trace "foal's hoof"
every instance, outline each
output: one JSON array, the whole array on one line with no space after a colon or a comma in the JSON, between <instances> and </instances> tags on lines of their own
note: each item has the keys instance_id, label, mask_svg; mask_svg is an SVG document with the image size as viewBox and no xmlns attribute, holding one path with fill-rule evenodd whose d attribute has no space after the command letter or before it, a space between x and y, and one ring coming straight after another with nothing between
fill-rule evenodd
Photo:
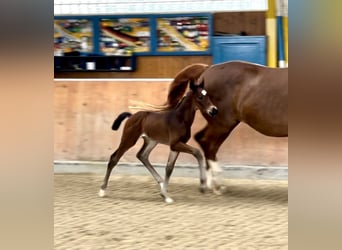
<instances>
[{"instance_id":1,"label":"foal's hoof","mask_svg":"<svg viewBox=\"0 0 342 250\"><path fill-rule=\"evenodd\" d=\"M165 202L168 203L173 203L174 201L172 198L168 197L166 199L165 197Z\"/></svg>"},{"instance_id":2,"label":"foal's hoof","mask_svg":"<svg viewBox=\"0 0 342 250\"><path fill-rule=\"evenodd\" d=\"M159 194L165 199L163 200L167 203L172 203L175 201L173 199L163 194Z\"/></svg>"},{"instance_id":3,"label":"foal's hoof","mask_svg":"<svg viewBox=\"0 0 342 250\"><path fill-rule=\"evenodd\" d=\"M100 190L98 193L99 197L105 197L106 195L106 194L105 190L101 189Z\"/></svg>"}]
</instances>

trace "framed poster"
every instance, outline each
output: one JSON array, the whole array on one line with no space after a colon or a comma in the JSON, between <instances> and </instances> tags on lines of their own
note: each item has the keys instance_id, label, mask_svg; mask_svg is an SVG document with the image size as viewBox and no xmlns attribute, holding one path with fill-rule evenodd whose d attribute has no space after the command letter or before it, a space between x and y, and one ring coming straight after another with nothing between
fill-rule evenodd
<instances>
[{"instance_id":1,"label":"framed poster","mask_svg":"<svg viewBox=\"0 0 342 250\"><path fill-rule=\"evenodd\" d=\"M100 51L105 55L129 55L133 53L145 53L151 52L151 31L150 20L148 17L144 18L124 17L119 17L115 18L100 18L100 35L99 39L100 47Z\"/></svg>"},{"instance_id":2,"label":"framed poster","mask_svg":"<svg viewBox=\"0 0 342 250\"><path fill-rule=\"evenodd\" d=\"M79 55L88 56L92 55L97 56L129 56L133 54L140 55L209 55L211 51L212 27L212 14L200 13L190 13L186 14L144 15L110 16L108 15L96 16L63 16L55 17L54 22L54 51L55 56L69 55L75 56Z\"/></svg>"},{"instance_id":3,"label":"framed poster","mask_svg":"<svg viewBox=\"0 0 342 250\"><path fill-rule=\"evenodd\" d=\"M54 53L56 56L61 55L68 53L89 53L93 52L93 38L94 34L93 29L93 22L91 19L83 18L68 18L64 19L54 19Z\"/></svg>"},{"instance_id":4,"label":"framed poster","mask_svg":"<svg viewBox=\"0 0 342 250\"><path fill-rule=\"evenodd\" d=\"M159 53L182 52L208 52L210 47L211 27L211 19L209 15L192 15L176 16L172 15L172 16L163 17L163 16L156 18L157 28L157 45L156 52Z\"/></svg>"}]
</instances>

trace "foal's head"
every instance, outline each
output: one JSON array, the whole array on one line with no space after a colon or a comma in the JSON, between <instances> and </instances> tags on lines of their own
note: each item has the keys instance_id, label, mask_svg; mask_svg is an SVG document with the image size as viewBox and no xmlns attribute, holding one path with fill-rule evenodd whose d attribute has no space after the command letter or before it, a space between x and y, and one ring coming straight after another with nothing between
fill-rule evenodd
<instances>
[{"instance_id":1,"label":"foal's head","mask_svg":"<svg viewBox=\"0 0 342 250\"><path fill-rule=\"evenodd\" d=\"M210 116L213 117L218 113L218 109L217 108L211 101L208 95L207 96L207 92L204 88L204 82L202 82L198 85L194 84L194 82L192 81L190 81L190 90L191 88L193 94L193 98L195 102L197 107L199 108L201 112L206 113Z\"/></svg>"}]
</instances>

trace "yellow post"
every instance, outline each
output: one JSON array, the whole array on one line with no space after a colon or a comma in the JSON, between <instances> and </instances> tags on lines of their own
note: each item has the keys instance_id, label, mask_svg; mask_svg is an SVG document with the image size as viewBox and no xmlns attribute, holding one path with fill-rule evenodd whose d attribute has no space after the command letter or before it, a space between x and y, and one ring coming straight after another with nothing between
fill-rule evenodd
<instances>
[{"instance_id":1,"label":"yellow post","mask_svg":"<svg viewBox=\"0 0 342 250\"><path fill-rule=\"evenodd\" d=\"M267 65L271 67L277 67L277 45L276 41L277 37L276 28L276 7L275 0L268 0L268 9L266 12L266 25L267 45Z\"/></svg>"}]
</instances>

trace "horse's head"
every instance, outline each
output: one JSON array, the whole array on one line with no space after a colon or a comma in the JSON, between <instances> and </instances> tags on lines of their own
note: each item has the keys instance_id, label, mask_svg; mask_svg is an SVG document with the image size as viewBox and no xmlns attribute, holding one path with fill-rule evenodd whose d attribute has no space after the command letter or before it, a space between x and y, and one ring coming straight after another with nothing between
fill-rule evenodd
<instances>
[{"instance_id":1,"label":"horse's head","mask_svg":"<svg viewBox=\"0 0 342 250\"><path fill-rule=\"evenodd\" d=\"M211 101L208 95L206 90L204 88L204 82L202 82L198 85L194 84L194 82L192 81L190 81L190 89L192 90L194 99L197 107L201 110L202 113L206 113L210 116L213 117L218 113L218 109L217 108Z\"/></svg>"}]
</instances>

